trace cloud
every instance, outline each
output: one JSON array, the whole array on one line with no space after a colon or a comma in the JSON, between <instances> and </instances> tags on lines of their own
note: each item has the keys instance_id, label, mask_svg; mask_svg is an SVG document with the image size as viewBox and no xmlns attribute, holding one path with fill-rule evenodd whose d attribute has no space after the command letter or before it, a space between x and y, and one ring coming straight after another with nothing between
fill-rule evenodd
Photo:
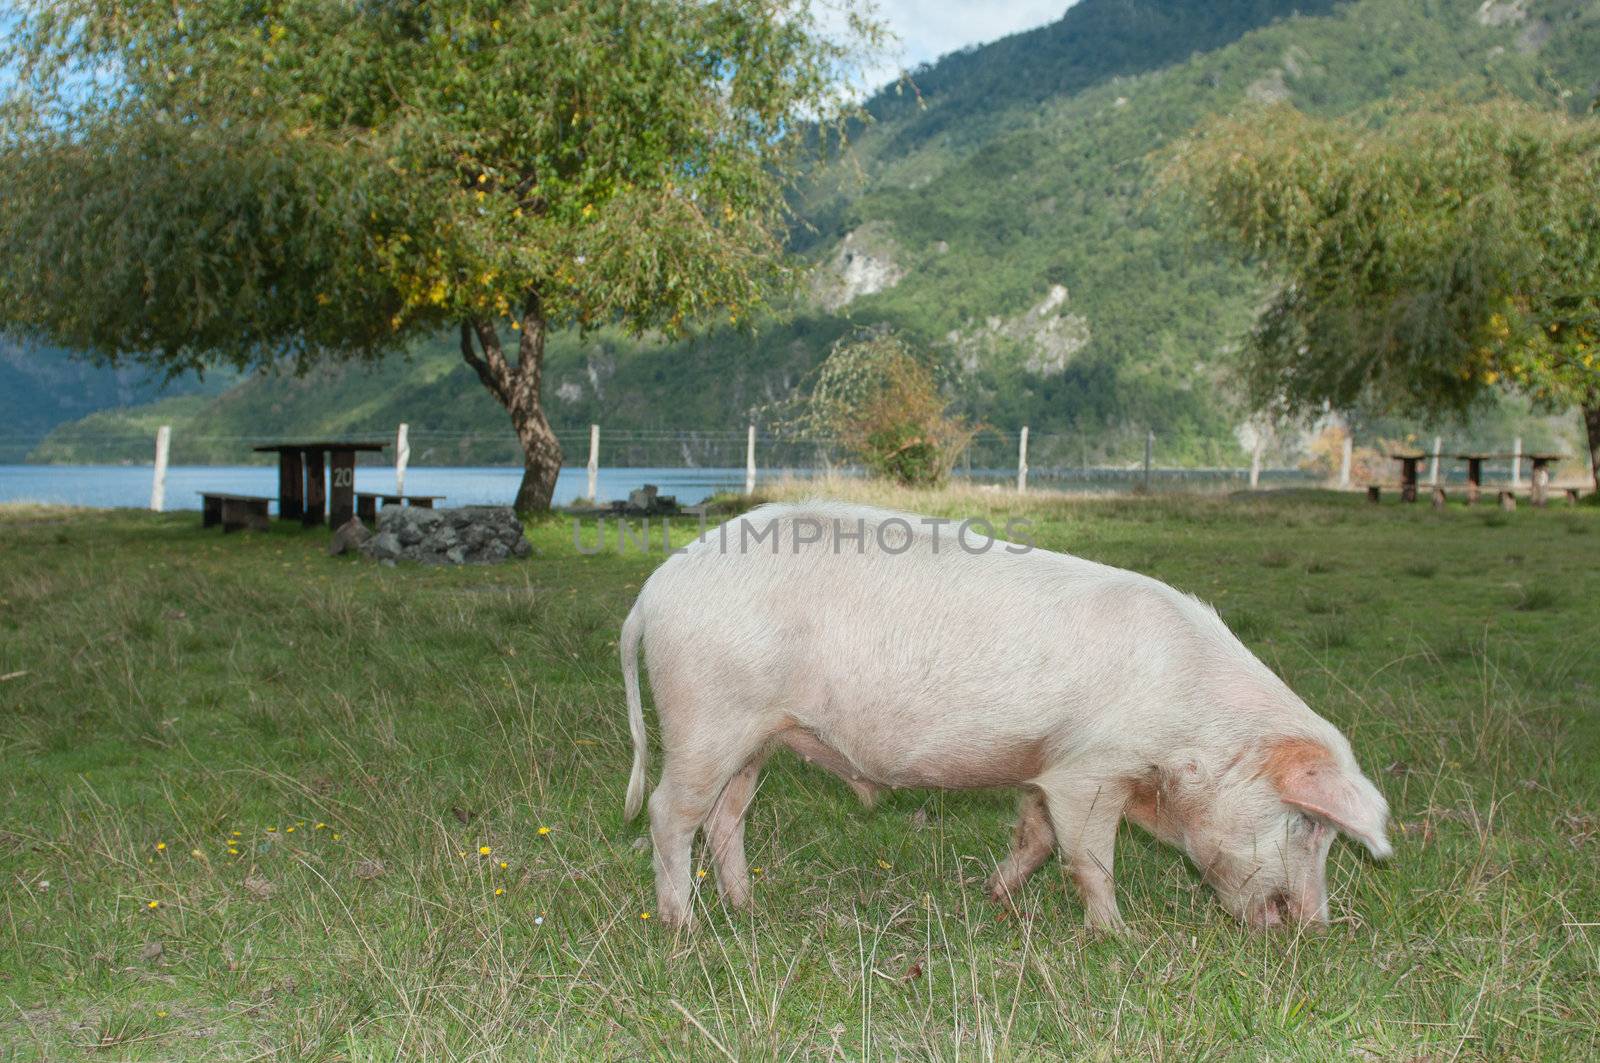
<instances>
[{"instance_id":1,"label":"cloud","mask_svg":"<svg viewBox=\"0 0 1600 1063\"><path fill-rule=\"evenodd\" d=\"M969 45L987 42L1058 20L1074 0L878 0L876 5L879 17L900 40L897 50L864 70L862 80L876 88L896 77L902 69L908 69Z\"/></svg>"}]
</instances>

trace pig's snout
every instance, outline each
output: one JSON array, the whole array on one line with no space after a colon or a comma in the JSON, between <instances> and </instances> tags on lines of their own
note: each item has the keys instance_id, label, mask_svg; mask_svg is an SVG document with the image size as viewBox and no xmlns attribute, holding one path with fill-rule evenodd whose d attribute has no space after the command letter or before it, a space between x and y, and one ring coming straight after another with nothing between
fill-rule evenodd
<instances>
[{"instance_id":1,"label":"pig's snout","mask_svg":"<svg viewBox=\"0 0 1600 1063\"><path fill-rule=\"evenodd\" d=\"M1325 902L1319 897L1298 895L1288 890L1274 890L1250 906L1246 920L1253 928L1262 929L1286 926L1308 929L1319 929L1327 925L1328 920Z\"/></svg>"}]
</instances>

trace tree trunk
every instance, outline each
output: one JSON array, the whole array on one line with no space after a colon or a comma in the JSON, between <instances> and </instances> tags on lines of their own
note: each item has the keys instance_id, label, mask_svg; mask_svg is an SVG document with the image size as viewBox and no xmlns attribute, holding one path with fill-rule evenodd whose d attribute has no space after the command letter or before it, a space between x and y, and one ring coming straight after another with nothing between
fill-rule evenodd
<instances>
[{"instance_id":1,"label":"tree trunk","mask_svg":"<svg viewBox=\"0 0 1600 1063\"><path fill-rule=\"evenodd\" d=\"M1591 393L1590 400L1583 405L1582 410L1586 429L1591 467L1591 473L1596 491L1600 493L1600 394Z\"/></svg>"},{"instance_id":2,"label":"tree trunk","mask_svg":"<svg viewBox=\"0 0 1600 1063\"><path fill-rule=\"evenodd\" d=\"M462 321L460 341L463 359L474 369L483 384L508 411L523 454L524 472L513 506L518 513L535 513L549 510L562 460L561 448L543 411L541 401L542 366L547 325L538 295L528 295L521 318L517 361L514 366L506 361L497 330L492 322L473 320Z\"/></svg>"}]
</instances>

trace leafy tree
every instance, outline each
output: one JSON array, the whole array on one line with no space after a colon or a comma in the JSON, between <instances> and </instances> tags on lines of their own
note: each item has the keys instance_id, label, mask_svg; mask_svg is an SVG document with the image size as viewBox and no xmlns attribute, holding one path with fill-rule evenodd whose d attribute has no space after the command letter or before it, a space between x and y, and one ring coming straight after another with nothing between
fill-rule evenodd
<instances>
[{"instance_id":1,"label":"leafy tree","mask_svg":"<svg viewBox=\"0 0 1600 1063\"><path fill-rule=\"evenodd\" d=\"M910 486L942 483L976 433L965 420L947 412L951 402L941 393L936 367L925 357L919 356L899 335L882 330L839 340L818 369L809 393L794 400L795 415L778 427L801 436L833 438L875 474Z\"/></svg>"},{"instance_id":2,"label":"leafy tree","mask_svg":"<svg viewBox=\"0 0 1600 1063\"><path fill-rule=\"evenodd\" d=\"M545 340L552 329L610 324L671 335L712 314L738 323L787 281L785 184L799 162L804 129L826 128L849 108L845 73L880 31L857 16L838 34L825 33L809 0L214 0L190 5L146 0L33 0L23 6L1 60L18 78L0 117L0 323L113 361L140 360L173 374L219 364L245 368L381 357L447 327L459 332L460 355L509 414L525 457L518 509L548 507L562 456L540 402Z\"/></svg>"},{"instance_id":3,"label":"leafy tree","mask_svg":"<svg viewBox=\"0 0 1600 1063\"><path fill-rule=\"evenodd\" d=\"M1177 150L1166 176L1200 204L1213 233L1261 262L1276 285L1244 348L1243 377L1256 407L1300 414L1331 405L1438 415L1464 412L1493 387L1521 391L1547 407L1583 409L1596 485L1600 483L1600 121L1501 100L1465 107L1427 102L1344 120L1323 120L1283 107L1211 122Z\"/></svg>"}]
</instances>

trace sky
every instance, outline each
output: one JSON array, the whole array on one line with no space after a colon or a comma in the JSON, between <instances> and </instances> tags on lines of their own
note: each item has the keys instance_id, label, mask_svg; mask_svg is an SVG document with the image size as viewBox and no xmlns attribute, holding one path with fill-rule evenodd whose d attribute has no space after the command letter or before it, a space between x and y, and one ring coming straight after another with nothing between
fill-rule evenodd
<instances>
[{"instance_id":1,"label":"sky","mask_svg":"<svg viewBox=\"0 0 1600 1063\"><path fill-rule=\"evenodd\" d=\"M875 87L891 81L899 72L971 44L983 43L1058 20L1073 0L877 0L878 15L900 39L898 52L871 68L865 76L866 81Z\"/></svg>"}]
</instances>

